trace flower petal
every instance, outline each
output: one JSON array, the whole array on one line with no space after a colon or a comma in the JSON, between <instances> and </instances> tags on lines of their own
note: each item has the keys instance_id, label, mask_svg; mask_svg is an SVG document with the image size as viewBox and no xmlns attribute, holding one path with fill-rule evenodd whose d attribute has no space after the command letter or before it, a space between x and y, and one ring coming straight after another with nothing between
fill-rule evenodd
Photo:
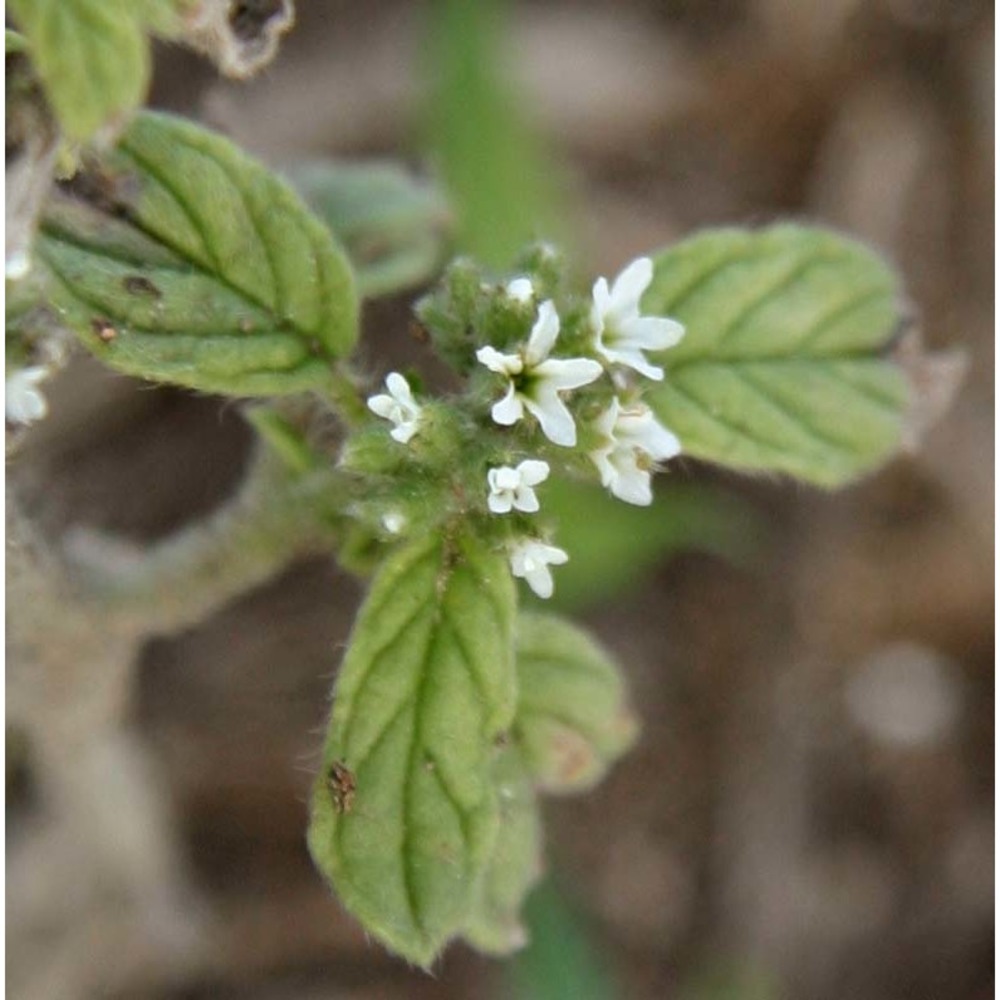
<instances>
[{"instance_id":1,"label":"flower petal","mask_svg":"<svg viewBox=\"0 0 1000 1000\"><path fill-rule=\"evenodd\" d=\"M611 486L612 482L617 478L617 472L609 459L614 447L610 444L604 448L596 449L590 452L589 456L597 468L600 476L602 485L607 488Z\"/></svg>"},{"instance_id":2,"label":"flower petal","mask_svg":"<svg viewBox=\"0 0 1000 1000\"><path fill-rule=\"evenodd\" d=\"M370 397L367 401L368 408L378 416L387 419L393 419L392 415L398 410L398 402L390 396L385 394L380 394Z\"/></svg>"},{"instance_id":3,"label":"flower petal","mask_svg":"<svg viewBox=\"0 0 1000 1000\"><path fill-rule=\"evenodd\" d=\"M569 556L565 551L560 548L543 543L536 543L546 563L553 565L563 565L569 561Z\"/></svg>"},{"instance_id":4,"label":"flower petal","mask_svg":"<svg viewBox=\"0 0 1000 1000\"><path fill-rule=\"evenodd\" d=\"M683 325L671 318L650 316L637 316L622 322L620 329L620 337L615 339L617 346L653 350L663 350L674 346L684 337L685 329Z\"/></svg>"},{"instance_id":5,"label":"flower petal","mask_svg":"<svg viewBox=\"0 0 1000 1000\"><path fill-rule=\"evenodd\" d=\"M549 599L554 591L554 583L551 573L546 564L538 564L524 574L525 580L534 593L542 599Z\"/></svg>"},{"instance_id":6,"label":"flower petal","mask_svg":"<svg viewBox=\"0 0 1000 1000\"><path fill-rule=\"evenodd\" d=\"M516 393L514 385L510 384L506 395L491 408L492 419L498 424L509 427L524 417L524 408L521 397Z\"/></svg>"},{"instance_id":7,"label":"flower petal","mask_svg":"<svg viewBox=\"0 0 1000 1000\"><path fill-rule=\"evenodd\" d=\"M611 310L616 317L622 317L626 314L636 312L642 295L653 280L653 265L650 258L640 256L619 273L615 280L611 290L612 305Z\"/></svg>"},{"instance_id":8,"label":"flower petal","mask_svg":"<svg viewBox=\"0 0 1000 1000\"><path fill-rule=\"evenodd\" d=\"M548 566L565 564L569 557L565 551L533 539L525 539L515 544L510 553L510 564L513 575L524 579L537 596L546 599L553 594L553 581Z\"/></svg>"},{"instance_id":9,"label":"flower petal","mask_svg":"<svg viewBox=\"0 0 1000 1000\"><path fill-rule=\"evenodd\" d=\"M401 423L390 431L390 436L399 443L406 444L417 432L418 429L416 421Z\"/></svg>"},{"instance_id":10,"label":"flower petal","mask_svg":"<svg viewBox=\"0 0 1000 1000\"><path fill-rule=\"evenodd\" d=\"M385 382L390 394L404 406L413 405L413 399L410 387L406 379L399 372L391 372L386 377Z\"/></svg>"},{"instance_id":11,"label":"flower petal","mask_svg":"<svg viewBox=\"0 0 1000 1000\"><path fill-rule=\"evenodd\" d=\"M552 300L545 300L539 307L537 319L532 329L524 355L526 365L530 368L534 368L548 356L554 345L560 331L560 321Z\"/></svg>"},{"instance_id":12,"label":"flower petal","mask_svg":"<svg viewBox=\"0 0 1000 1000\"><path fill-rule=\"evenodd\" d=\"M609 486L613 495L624 501L634 505L647 506L651 504L653 499L650 473L638 467L634 455L630 456L623 452L618 452L622 460L616 463L616 474Z\"/></svg>"},{"instance_id":13,"label":"flower petal","mask_svg":"<svg viewBox=\"0 0 1000 1000\"><path fill-rule=\"evenodd\" d=\"M593 287L593 301L591 309L591 321L599 338L603 330L605 317L611 309L612 302L607 280L603 277L599 277Z\"/></svg>"},{"instance_id":14,"label":"flower petal","mask_svg":"<svg viewBox=\"0 0 1000 1000\"><path fill-rule=\"evenodd\" d=\"M487 496L487 503L491 512L496 513L506 513L511 511L513 504L513 500L509 492L497 493L491 493Z\"/></svg>"},{"instance_id":15,"label":"flower petal","mask_svg":"<svg viewBox=\"0 0 1000 1000\"><path fill-rule=\"evenodd\" d=\"M545 436L555 444L566 447L575 447L577 438L575 425L571 413L554 390L544 387L537 387L534 397L523 395L519 397L525 406L536 418Z\"/></svg>"},{"instance_id":16,"label":"flower petal","mask_svg":"<svg viewBox=\"0 0 1000 1000\"><path fill-rule=\"evenodd\" d=\"M620 417L617 426L619 437L645 452L655 461L665 461L678 455L682 449L679 439L669 430L659 423L647 407L640 407L643 412L636 413L625 410Z\"/></svg>"},{"instance_id":17,"label":"flower petal","mask_svg":"<svg viewBox=\"0 0 1000 1000\"><path fill-rule=\"evenodd\" d=\"M540 508L539 501L535 492L529 485L520 485L513 494L513 504L515 508L523 512L530 513L537 512Z\"/></svg>"},{"instance_id":18,"label":"flower petal","mask_svg":"<svg viewBox=\"0 0 1000 1000\"><path fill-rule=\"evenodd\" d=\"M521 462L517 468L521 482L527 486L532 487L539 484L547 479L550 473L550 467L547 462L540 460L533 460L529 459Z\"/></svg>"},{"instance_id":19,"label":"flower petal","mask_svg":"<svg viewBox=\"0 0 1000 1000\"><path fill-rule=\"evenodd\" d=\"M595 381L602 374L603 369L599 362L592 359L579 358L575 359L555 359L549 358L533 368L533 372L545 381L552 389L563 390L574 389Z\"/></svg>"},{"instance_id":20,"label":"flower petal","mask_svg":"<svg viewBox=\"0 0 1000 1000\"><path fill-rule=\"evenodd\" d=\"M609 363L624 365L655 381L661 381L664 376L663 368L652 365L638 349L614 349L606 347L597 346L597 350Z\"/></svg>"},{"instance_id":21,"label":"flower petal","mask_svg":"<svg viewBox=\"0 0 1000 1000\"><path fill-rule=\"evenodd\" d=\"M519 355L504 355L491 346L485 346L477 350L476 357L478 361L492 371L507 375L517 375L523 370L523 363Z\"/></svg>"}]
</instances>

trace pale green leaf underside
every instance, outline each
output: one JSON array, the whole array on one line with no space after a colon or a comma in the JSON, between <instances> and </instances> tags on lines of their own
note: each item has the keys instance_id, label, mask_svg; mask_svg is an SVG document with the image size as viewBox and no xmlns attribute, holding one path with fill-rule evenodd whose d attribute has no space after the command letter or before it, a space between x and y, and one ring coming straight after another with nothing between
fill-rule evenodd
<instances>
[{"instance_id":1,"label":"pale green leaf underside","mask_svg":"<svg viewBox=\"0 0 1000 1000\"><path fill-rule=\"evenodd\" d=\"M332 720L324 750L324 769L313 792L309 844L314 859L344 903L389 949L425 966L467 922L479 879L493 852L498 822L498 804L491 771L494 739L512 722L516 697L513 651L514 587L505 560L470 540L452 542L431 538L407 546L390 558L378 573L358 619L338 681ZM338 760L356 775L356 800L349 811L339 812L322 776Z\"/></svg>"},{"instance_id":2,"label":"pale green leaf underside","mask_svg":"<svg viewBox=\"0 0 1000 1000\"><path fill-rule=\"evenodd\" d=\"M163 114L140 114L90 183L103 183L113 190L111 206L58 195L48 208L37 244L37 255L50 279L50 296L83 342L109 366L133 375L231 395L266 395L300 391L325 384L332 362L349 351L357 336L358 304L349 265L326 228L314 218L288 186L226 140L199 127ZM103 340L99 332L109 325L115 334Z\"/></svg>"},{"instance_id":3,"label":"pale green leaf underside","mask_svg":"<svg viewBox=\"0 0 1000 1000\"><path fill-rule=\"evenodd\" d=\"M450 226L450 212L441 192L394 164L382 162L355 164L316 161L298 166L287 172L291 182L344 246L352 261L361 295L368 298L391 294L425 283L440 269L444 256L447 231Z\"/></svg>"},{"instance_id":4,"label":"pale green leaf underside","mask_svg":"<svg viewBox=\"0 0 1000 1000\"><path fill-rule=\"evenodd\" d=\"M120 121L143 102L149 79L149 44L144 31L141 5L125 0L10 0L8 10L27 39L33 61L60 124L69 137L80 140L88 138L102 127Z\"/></svg>"},{"instance_id":5,"label":"pale green leaf underside","mask_svg":"<svg viewBox=\"0 0 1000 1000\"><path fill-rule=\"evenodd\" d=\"M629 706L622 674L609 655L583 631L565 620L551 614L523 613L518 618L516 650L519 693L514 733L527 767L542 790L554 793L571 793L591 788L602 778L609 766L631 746L638 734L638 723Z\"/></svg>"},{"instance_id":6,"label":"pale green leaf underside","mask_svg":"<svg viewBox=\"0 0 1000 1000\"><path fill-rule=\"evenodd\" d=\"M908 388L901 373L884 355L900 323L899 292L894 274L876 255L856 242L823 230L786 225L755 232L725 229L696 236L654 257L655 277L643 300L643 312L674 317L687 327L682 343L659 356L667 376L648 396L659 416L679 437L687 454L741 469L783 472L826 487L840 484L876 466L898 447Z\"/></svg>"}]
</instances>

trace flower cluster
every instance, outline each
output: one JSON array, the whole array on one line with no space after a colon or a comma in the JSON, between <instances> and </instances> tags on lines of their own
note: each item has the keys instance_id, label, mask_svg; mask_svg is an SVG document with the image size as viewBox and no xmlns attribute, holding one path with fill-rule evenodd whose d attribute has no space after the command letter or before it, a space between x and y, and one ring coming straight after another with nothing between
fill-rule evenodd
<instances>
[{"instance_id":1,"label":"flower cluster","mask_svg":"<svg viewBox=\"0 0 1000 1000\"><path fill-rule=\"evenodd\" d=\"M492 419L500 425L509 426L524 418L525 409L536 418L544 435L556 445L574 447L578 438L573 417L558 393L581 387L595 381L603 372L602 366L595 360L583 358L557 359L549 357L560 331L560 320L552 300L540 304L537 318L526 344L517 354L503 354L490 346L484 346L476 352L477 360L492 371L504 376L507 383L506 394L491 408Z\"/></svg>"},{"instance_id":2,"label":"flower cluster","mask_svg":"<svg viewBox=\"0 0 1000 1000\"><path fill-rule=\"evenodd\" d=\"M592 402L607 398L608 380L614 393L586 429L587 456L596 468L602 484L616 497L638 506L652 503L651 477L657 466L681 453L678 437L659 423L651 409L639 400L634 374L656 381L664 379L664 370L650 362L645 351L662 351L677 344L685 333L682 325L671 318L641 315L639 302L653 279L653 262L642 257L628 265L611 284L603 277L595 281L588 312L575 311L568 336L584 356L559 356L556 351L563 325L552 298L542 298L525 341L502 350L488 343L475 351L476 362L500 377L501 394L490 403L490 418L506 429L526 420L533 421L548 442L561 448L576 448L578 440L577 422L566 400L570 393L593 385L587 396ZM484 505L491 515L535 514L541 507L535 488L550 476L550 464L536 457L526 457L517 465L498 464L487 468ZM567 553L537 537L520 536L507 544L512 573L526 582L539 597L548 598L554 589L549 567L567 562ZM393 424L390 434L398 443L407 444L421 429L421 412L403 375L393 372L386 379L387 393L369 398L370 410ZM519 316L533 306L540 297L530 277L520 276L506 283L501 292ZM595 385L606 373L609 377L602 391Z\"/></svg>"}]
</instances>

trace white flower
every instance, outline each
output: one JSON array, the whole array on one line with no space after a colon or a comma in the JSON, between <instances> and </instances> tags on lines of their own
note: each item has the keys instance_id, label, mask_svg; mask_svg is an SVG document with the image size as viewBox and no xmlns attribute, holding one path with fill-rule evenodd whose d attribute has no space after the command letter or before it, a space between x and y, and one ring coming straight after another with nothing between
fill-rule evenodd
<instances>
[{"instance_id":1,"label":"white flower","mask_svg":"<svg viewBox=\"0 0 1000 1000\"><path fill-rule=\"evenodd\" d=\"M539 510L539 502L533 488L548 478L550 471L549 463L539 460L525 460L516 467L503 466L490 469L487 478L490 492L487 500L489 508L493 513L506 513L514 509L525 512L535 512Z\"/></svg>"},{"instance_id":2,"label":"white flower","mask_svg":"<svg viewBox=\"0 0 1000 1000\"><path fill-rule=\"evenodd\" d=\"M530 279L526 277L519 277L509 282L505 287L506 296L519 303L529 303L534 297L534 288Z\"/></svg>"},{"instance_id":3,"label":"white flower","mask_svg":"<svg viewBox=\"0 0 1000 1000\"><path fill-rule=\"evenodd\" d=\"M560 548L546 544L534 539L522 539L514 544L509 551L511 570L514 576L524 579L537 596L547 600L553 593L553 581L548 565L561 565L568 561L568 554Z\"/></svg>"},{"instance_id":4,"label":"white flower","mask_svg":"<svg viewBox=\"0 0 1000 1000\"><path fill-rule=\"evenodd\" d=\"M549 356L560 330L559 318L551 299L540 304L537 318L526 344L519 353L506 355L489 346L479 348L476 358L490 370L506 376L509 380L506 395L492 407L492 418L497 423L508 427L523 418L525 408L537 419L545 436L555 444L570 447L576 444L576 428L571 414L559 395L560 391L578 388L600 377L603 367L592 359L554 359Z\"/></svg>"},{"instance_id":5,"label":"white flower","mask_svg":"<svg viewBox=\"0 0 1000 1000\"><path fill-rule=\"evenodd\" d=\"M666 461L680 453L681 445L677 437L658 422L649 407L639 404L622 409L616 398L596 422L596 427L605 438L605 444L589 453L600 473L602 483L615 496L632 504L646 506L652 502L651 471L656 462Z\"/></svg>"},{"instance_id":6,"label":"white flower","mask_svg":"<svg viewBox=\"0 0 1000 1000\"><path fill-rule=\"evenodd\" d=\"M639 301L653 279L653 265L651 259L643 257L633 261L618 275L610 289L605 278L599 278L593 288L593 302L591 310L591 320L596 336L595 350L610 363L625 365L654 380L663 380L663 370L651 364L642 352L646 350L662 350L676 345L684 335L684 327L676 321L665 317L639 316Z\"/></svg>"},{"instance_id":7,"label":"white flower","mask_svg":"<svg viewBox=\"0 0 1000 1000\"><path fill-rule=\"evenodd\" d=\"M30 424L44 417L48 411L47 401L37 387L51 374L46 367L34 366L21 369L7 376L5 382L5 415L7 423L16 424Z\"/></svg>"},{"instance_id":8,"label":"white flower","mask_svg":"<svg viewBox=\"0 0 1000 1000\"><path fill-rule=\"evenodd\" d=\"M405 444L417 433L421 412L421 408L414 400L409 386L405 378L397 372L392 372L386 378L385 383L390 395L381 394L370 397L367 402L368 407L378 416L389 420L395 425L389 434L397 441Z\"/></svg>"}]
</instances>

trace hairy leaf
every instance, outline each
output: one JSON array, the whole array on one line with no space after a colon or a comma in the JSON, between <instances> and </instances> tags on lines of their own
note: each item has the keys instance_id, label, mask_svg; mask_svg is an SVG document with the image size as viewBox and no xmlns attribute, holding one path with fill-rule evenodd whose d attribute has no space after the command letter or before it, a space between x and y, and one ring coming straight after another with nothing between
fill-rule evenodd
<instances>
[{"instance_id":1,"label":"hairy leaf","mask_svg":"<svg viewBox=\"0 0 1000 1000\"><path fill-rule=\"evenodd\" d=\"M323 753L323 769L313 791L309 843L312 856L346 905L388 948L421 965L427 966L448 940L466 927L480 879L493 853L499 817L491 766L495 740L512 722L516 698L513 646L514 587L505 560L470 539L444 540L432 536L402 548L383 565L361 610L337 684L333 714ZM355 788L345 797L345 783Z\"/></svg>"},{"instance_id":2,"label":"hairy leaf","mask_svg":"<svg viewBox=\"0 0 1000 1000\"><path fill-rule=\"evenodd\" d=\"M522 613L518 619L517 640L518 706L514 733L527 765L540 789L555 793L572 793L590 788L602 778L608 767L632 745L638 733L638 723L628 704L623 678L608 654L580 629L555 615Z\"/></svg>"},{"instance_id":3,"label":"hairy leaf","mask_svg":"<svg viewBox=\"0 0 1000 1000\"><path fill-rule=\"evenodd\" d=\"M526 896L541 876L543 869L543 832L537 797L518 748L512 745L501 750L494 766L494 778L499 802L500 824L494 853L481 880L472 910L472 915L463 932L465 939L484 953L502 955L517 950L528 941L521 920L521 909Z\"/></svg>"},{"instance_id":4,"label":"hairy leaf","mask_svg":"<svg viewBox=\"0 0 1000 1000\"><path fill-rule=\"evenodd\" d=\"M133 375L231 395L270 395L309 389L326 383L333 360L349 352L357 337L358 305L350 268L327 228L314 218L287 185L219 135L167 115L148 113L138 116L113 152L75 178L67 192L52 200L43 222L36 251L50 277L48 292L80 339L109 366Z\"/></svg>"},{"instance_id":5,"label":"hairy leaf","mask_svg":"<svg viewBox=\"0 0 1000 1000\"><path fill-rule=\"evenodd\" d=\"M61 126L69 137L79 140L86 139L105 126L121 123L144 100L150 73L149 45L144 31L142 6L131 0L10 0L8 10L27 40L33 61Z\"/></svg>"},{"instance_id":6,"label":"hairy leaf","mask_svg":"<svg viewBox=\"0 0 1000 1000\"><path fill-rule=\"evenodd\" d=\"M660 356L667 378L648 397L662 421L678 435L687 454L741 469L783 472L823 486L835 486L875 467L898 447L907 395L906 380L886 354L901 321L897 278L882 260L860 244L823 230L785 224L761 231L719 230L692 238L656 256L654 281L643 299L643 312L678 318L687 328L682 342Z\"/></svg>"}]
</instances>

